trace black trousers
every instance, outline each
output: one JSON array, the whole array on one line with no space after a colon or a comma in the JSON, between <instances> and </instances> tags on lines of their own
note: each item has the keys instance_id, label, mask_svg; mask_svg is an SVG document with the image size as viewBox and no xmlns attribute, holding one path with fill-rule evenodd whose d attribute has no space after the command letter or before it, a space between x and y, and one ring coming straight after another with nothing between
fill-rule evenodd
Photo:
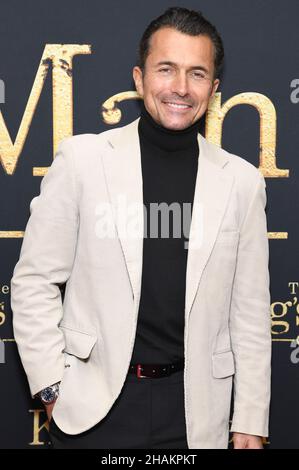
<instances>
[{"instance_id":1,"label":"black trousers","mask_svg":"<svg viewBox=\"0 0 299 470\"><path fill-rule=\"evenodd\" d=\"M180 370L166 377L154 378L139 378L133 374L128 374L121 392L106 416L96 425L90 429L77 435L70 435L61 431L52 418L50 422L49 431L51 447L55 449L159 449L188 449L186 434L184 399L184 371Z\"/></svg>"}]
</instances>

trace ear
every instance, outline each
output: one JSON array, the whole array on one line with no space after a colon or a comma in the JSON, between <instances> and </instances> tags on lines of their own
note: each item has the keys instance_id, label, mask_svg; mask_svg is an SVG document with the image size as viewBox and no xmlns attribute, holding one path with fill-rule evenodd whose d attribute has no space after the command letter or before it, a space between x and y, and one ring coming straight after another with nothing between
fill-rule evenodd
<instances>
[{"instance_id":1,"label":"ear","mask_svg":"<svg viewBox=\"0 0 299 470\"><path fill-rule=\"evenodd\" d=\"M143 75L142 71L139 66L134 66L133 71L133 78L134 80L137 93L142 97L143 97Z\"/></svg>"},{"instance_id":2,"label":"ear","mask_svg":"<svg viewBox=\"0 0 299 470\"><path fill-rule=\"evenodd\" d=\"M217 90L220 83L220 80L219 79L215 79L213 83L212 89L211 92L210 98L214 96Z\"/></svg>"}]
</instances>

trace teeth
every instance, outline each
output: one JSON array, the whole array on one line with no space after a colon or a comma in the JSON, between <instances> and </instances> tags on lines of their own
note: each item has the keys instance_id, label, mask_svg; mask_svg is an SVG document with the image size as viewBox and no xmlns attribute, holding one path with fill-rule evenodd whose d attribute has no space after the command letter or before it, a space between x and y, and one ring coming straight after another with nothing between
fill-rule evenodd
<instances>
[{"instance_id":1,"label":"teeth","mask_svg":"<svg viewBox=\"0 0 299 470\"><path fill-rule=\"evenodd\" d=\"M173 108L178 108L185 109L189 107L188 105L184 105L172 103L167 102L169 103L166 103L170 106L175 107Z\"/></svg>"}]
</instances>

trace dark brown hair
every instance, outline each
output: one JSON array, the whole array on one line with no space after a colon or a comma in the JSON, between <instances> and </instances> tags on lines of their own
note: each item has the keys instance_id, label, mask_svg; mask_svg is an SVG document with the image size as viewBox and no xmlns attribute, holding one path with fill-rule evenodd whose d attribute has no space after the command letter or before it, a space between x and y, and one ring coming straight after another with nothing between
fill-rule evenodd
<instances>
[{"instance_id":1,"label":"dark brown hair","mask_svg":"<svg viewBox=\"0 0 299 470\"><path fill-rule=\"evenodd\" d=\"M180 32L193 36L204 35L210 38L213 43L215 52L214 57L214 66L215 70L214 74L214 78L217 78L220 74L224 60L224 51L222 39L216 29L201 13L201 12L179 7L170 7L161 15L153 20L147 27L143 34L139 44L138 59L138 66L144 71L147 57L149 53L150 45L150 39L154 32L164 27L170 27Z\"/></svg>"}]
</instances>

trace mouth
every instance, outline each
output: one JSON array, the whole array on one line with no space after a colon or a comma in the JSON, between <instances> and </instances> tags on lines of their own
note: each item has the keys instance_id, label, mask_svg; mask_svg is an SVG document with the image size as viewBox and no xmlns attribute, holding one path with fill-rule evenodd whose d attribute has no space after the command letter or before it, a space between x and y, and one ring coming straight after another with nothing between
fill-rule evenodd
<instances>
[{"instance_id":1,"label":"mouth","mask_svg":"<svg viewBox=\"0 0 299 470\"><path fill-rule=\"evenodd\" d=\"M164 104L170 109L177 111L183 112L191 109L192 107L192 106L184 103L165 101L163 101L163 105Z\"/></svg>"}]
</instances>

